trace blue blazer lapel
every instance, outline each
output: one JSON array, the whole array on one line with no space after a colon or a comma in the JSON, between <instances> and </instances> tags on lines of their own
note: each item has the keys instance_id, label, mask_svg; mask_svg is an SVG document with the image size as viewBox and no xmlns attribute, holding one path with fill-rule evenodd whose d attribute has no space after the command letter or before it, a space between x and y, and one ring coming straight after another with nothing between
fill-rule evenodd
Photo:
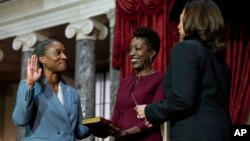
<instances>
[{"instance_id":1,"label":"blue blazer lapel","mask_svg":"<svg viewBox=\"0 0 250 141\"><path fill-rule=\"evenodd\" d=\"M61 87L63 96L64 98L64 105L63 105L67 114L69 115L72 102L72 95L70 89L62 82L60 82Z\"/></svg>"},{"instance_id":2,"label":"blue blazer lapel","mask_svg":"<svg viewBox=\"0 0 250 141\"><path fill-rule=\"evenodd\" d=\"M56 95L52 93L54 92L53 91L49 84L45 81L45 84L46 86L44 90L44 95L46 98L45 97L44 101L45 99L48 104L46 104L50 106L48 107L51 108L55 111L54 115L61 118L65 120L64 124L68 124L69 127L72 127L70 121L68 113L67 113L65 108L62 105L60 101ZM60 82L62 85L61 89L63 94L64 99L64 105L68 108L66 109L70 109L70 106L66 106L71 104L68 103L71 103L71 99L72 99L69 95L68 93L67 96L64 96L65 94L63 93L67 93L68 92L64 90L66 86Z\"/></svg>"},{"instance_id":3,"label":"blue blazer lapel","mask_svg":"<svg viewBox=\"0 0 250 141\"><path fill-rule=\"evenodd\" d=\"M47 97L51 104L53 104L55 109L57 110L54 110L58 112L58 114L62 114L65 119L65 121L69 121L68 117L68 113L66 113L66 111L64 107L61 103L57 96L54 94L53 95L53 91L52 89L48 83L46 83L47 87L46 86L46 91L50 91L49 92L45 92L46 97ZM64 100L64 104L65 106L65 101L69 101L68 100ZM66 99L69 97L64 97L64 99Z\"/></svg>"}]
</instances>

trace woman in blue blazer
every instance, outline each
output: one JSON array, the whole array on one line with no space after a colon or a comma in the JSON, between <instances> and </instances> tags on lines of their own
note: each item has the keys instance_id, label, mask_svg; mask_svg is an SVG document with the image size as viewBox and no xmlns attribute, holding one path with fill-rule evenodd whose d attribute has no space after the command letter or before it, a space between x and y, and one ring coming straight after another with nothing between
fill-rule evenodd
<instances>
[{"instance_id":1,"label":"woman in blue blazer","mask_svg":"<svg viewBox=\"0 0 250 141\"><path fill-rule=\"evenodd\" d=\"M229 141L229 128L230 122L229 106L230 84L230 75L229 70L224 60L225 43L224 42L224 23L222 15L217 5L211 0L194 0L188 2L185 6L180 17L180 22L178 26L181 41L175 45L171 53L169 66L164 79L164 92L167 98L164 100L154 104L137 106L136 109L140 118L146 118L148 126L159 124L170 119L170 141Z\"/></svg>"},{"instance_id":2,"label":"woman in blue blazer","mask_svg":"<svg viewBox=\"0 0 250 141\"><path fill-rule=\"evenodd\" d=\"M67 58L65 54L65 48L63 44L58 41L51 39L47 39L39 44L35 49L34 54L31 58L28 59L27 70L27 76L26 80L21 80L17 93L16 104L13 112L12 119L16 125L25 127L25 141L74 141L77 139L82 139L90 135L89 128L81 124L83 118L78 91L74 88L68 85L62 80L61 73L67 69Z\"/></svg>"}]
</instances>

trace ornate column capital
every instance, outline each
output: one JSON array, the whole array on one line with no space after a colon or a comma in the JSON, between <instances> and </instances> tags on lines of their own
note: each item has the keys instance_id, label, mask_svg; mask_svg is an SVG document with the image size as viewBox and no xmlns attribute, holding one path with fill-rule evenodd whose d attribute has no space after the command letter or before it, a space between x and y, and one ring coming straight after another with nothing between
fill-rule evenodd
<instances>
[{"instance_id":1,"label":"ornate column capital","mask_svg":"<svg viewBox=\"0 0 250 141\"><path fill-rule=\"evenodd\" d=\"M108 34L108 30L106 26L102 23L94 19L88 19L80 21L70 23L66 28L65 30L65 34L67 38L73 38L75 35L77 40L81 39L102 40L106 38Z\"/></svg>"},{"instance_id":2,"label":"ornate column capital","mask_svg":"<svg viewBox=\"0 0 250 141\"><path fill-rule=\"evenodd\" d=\"M114 27L115 23L115 11L116 10L112 9L107 12L106 13L107 16L109 20L109 25L112 29Z\"/></svg>"},{"instance_id":3,"label":"ornate column capital","mask_svg":"<svg viewBox=\"0 0 250 141\"><path fill-rule=\"evenodd\" d=\"M34 49L34 45L35 45L37 41L42 41L48 38L49 37L47 37L43 35L38 33L32 32L33 33L29 33L18 36L13 40L12 44L12 48L17 51L18 50L22 47L23 47L22 49L23 53L25 51L33 51Z\"/></svg>"},{"instance_id":4,"label":"ornate column capital","mask_svg":"<svg viewBox=\"0 0 250 141\"><path fill-rule=\"evenodd\" d=\"M0 61L2 61L4 56L4 53L2 49L0 47Z\"/></svg>"}]
</instances>

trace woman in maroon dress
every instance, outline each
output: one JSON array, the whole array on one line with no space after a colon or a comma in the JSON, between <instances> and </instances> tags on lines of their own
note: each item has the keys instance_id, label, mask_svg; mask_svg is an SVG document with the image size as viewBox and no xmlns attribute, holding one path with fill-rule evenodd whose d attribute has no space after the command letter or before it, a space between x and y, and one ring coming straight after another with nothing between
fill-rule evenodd
<instances>
[{"instance_id":1,"label":"woman in maroon dress","mask_svg":"<svg viewBox=\"0 0 250 141\"><path fill-rule=\"evenodd\" d=\"M123 131L115 135L116 140L143 141L162 141L162 137L159 125L153 128L149 128L145 125L145 121L137 117L137 113L134 109L137 104L147 104L158 101L164 98L162 82L163 80L163 76L161 73L157 72L152 69L151 64L158 52L160 48L160 39L158 34L154 31L148 28L142 27L135 30L133 34L133 38L130 45L129 50L129 54L130 60L136 72L136 75L131 76L122 80L121 80L117 94L116 101L112 118L112 122L118 126Z\"/></svg>"}]
</instances>

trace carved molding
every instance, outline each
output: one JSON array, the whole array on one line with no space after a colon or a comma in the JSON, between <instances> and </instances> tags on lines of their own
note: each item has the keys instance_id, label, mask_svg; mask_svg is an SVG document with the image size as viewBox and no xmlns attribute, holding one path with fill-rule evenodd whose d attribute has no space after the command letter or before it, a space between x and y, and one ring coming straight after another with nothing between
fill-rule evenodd
<instances>
[{"instance_id":1,"label":"carved molding","mask_svg":"<svg viewBox=\"0 0 250 141\"><path fill-rule=\"evenodd\" d=\"M94 19L84 19L86 20L76 21L78 22L73 22L68 25L65 30L65 36L68 38L73 38L75 35L77 40L81 39L102 40L106 38L108 34L108 30L106 26L102 23Z\"/></svg>"},{"instance_id":2,"label":"carved molding","mask_svg":"<svg viewBox=\"0 0 250 141\"><path fill-rule=\"evenodd\" d=\"M85 19L103 14L110 10L115 8L115 0L84 0L69 2L65 2L64 6L59 4L55 5L51 8L51 5L46 3L42 6L36 3L40 2L31 0L29 1L36 4L33 4L38 6L32 10L32 8L27 12L27 10L20 10L24 7L26 8L31 6L30 2L23 5L18 1L12 3L14 6L5 8L5 10L11 8L16 10L11 10L6 12L1 12L2 10L0 9L0 17L1 17L0 24L0 39L5 39L9 37L17 36L29 33L43 29L64 24L69 23L76 21ZM10 14L6 16L6 15L9 12ZM6 13L2 15L1 13Z\"/></svg>"},{"instance_id":3,"label":"carved molding","mask_svg":"<svg viewBox=\"0 0 250 141\"><path fill-rule=\"evenodd\" d=\"M12 48L17 51L18 50L22 47L23 47L22 49L23 53L25 51L33 51L34 49L34 45L35 45L37 41L42 41L48 38L48 37L45 36L41 34L37 33L33 33L35 32L31 33L30 33L18 36L13 40L12 44Z\"/></svg>"}]
</instances>

